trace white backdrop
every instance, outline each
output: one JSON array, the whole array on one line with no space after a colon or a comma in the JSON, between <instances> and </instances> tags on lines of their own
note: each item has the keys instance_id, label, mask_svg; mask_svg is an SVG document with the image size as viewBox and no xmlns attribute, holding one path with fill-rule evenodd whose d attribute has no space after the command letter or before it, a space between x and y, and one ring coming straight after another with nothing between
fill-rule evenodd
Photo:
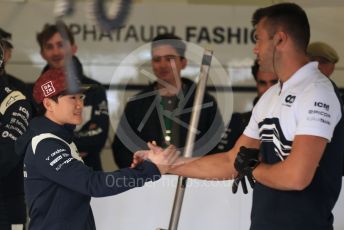
<instances>
[{"instance_id":1,"label":"white backdrop","mask_svg":"<svg viewBox=\"0 0 344 230\"><path fill-rule=\"evenodd\" d=\"M146 184L144 187L134 189L119 195L103 198L93 198L91 203L95 218L96 224L98 230L135 230L139 229L146 230L155 230L159 228L167 229L172 208L177 180L177 176L166 175L162 177L158 182ZM248 230L250 225L250 213L252 197L252 190L246 195L239 189L237 194L232 194L231 187L233 181L206 181L193 179L189 179L185 195L180 218L178 230L189 230L191 229L204 230L214 229L219 230ZM340 230L344 229L344 195L341 195L339 200L336 205L334 212L335 221L334 230Z\"/></svg>"}]
</instances>

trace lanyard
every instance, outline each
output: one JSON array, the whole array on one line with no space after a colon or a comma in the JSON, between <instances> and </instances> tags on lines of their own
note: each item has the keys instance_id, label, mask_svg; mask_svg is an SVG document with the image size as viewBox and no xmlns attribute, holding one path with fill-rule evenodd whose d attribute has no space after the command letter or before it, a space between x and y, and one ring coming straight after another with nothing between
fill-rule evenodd
<instances>
[{"instance_id":1,"label":"lanyard","mask_svg":"<svg viewBox=\"0 0 344 230\"><path fill-rule=\"evenodd\" d=\"M164 124L163 131L163 133L166 146L167 145L171 144L172 138L173 119L172 121L171 117L173 117L173 112L177 106L178 100L177 96L172 96L174 97L161 97L160 103L162 111ZM170 113L170 115L165 114L167 113Z\"/></svg>"}]
</instances>

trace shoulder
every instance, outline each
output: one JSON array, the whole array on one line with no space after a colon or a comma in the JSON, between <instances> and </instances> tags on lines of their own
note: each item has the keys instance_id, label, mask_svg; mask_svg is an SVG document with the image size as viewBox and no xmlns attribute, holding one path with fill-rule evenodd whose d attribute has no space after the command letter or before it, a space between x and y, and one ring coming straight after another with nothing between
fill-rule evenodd
<instances>
[{"instance_id":1,"label":"shoulder","mask_svg":"<svg viewBox=\"0 0 344 230\"><path fill-rule=\"evenodd\" d=\"M60 152L69 152L69 146L67 142L55 135L51 133L43 133L33 137L31 141L32 151L34 155L38 152L39 153L43 153L44 155L47 153L51 153L55 151L53 150L59 150L55 153Z\"/></svg>"},{"instance_id":2,"label":"shoulder","mask_svg":"<svg viewBox=\"0 0 344 230\"><path fill-rule=\"evenodd\" d=\"M82 84L92 85L101 86L102 86L101 83L95 80L85 76L82 78Z\"/></svg>"},{"instance_id":3,"label":"shoulder","mask_svg":"<svg viewBox=\"0 0 344 230\"><path fill-rule=\"evenodd\" d=\"M26 84L24 83L25 82L17 78L12 75L8 74L6 74L7 77L11 86L12 84L14 87L18 87L20 89L24 88L24 89L26 88Z\"/></svg>"},{"instance_id":4,"label":"shoulder","mask_svg":"<svg viewBox=\"0 0 344 230\"><path fill-rule=\"evenodd\" d=\"M324 77L319 77L314 80L314 81L307 85L301 93L301 101L304 100L309 100L314 101L314 103L319 101L326 102L331 104L335 103L336 104L340 104L340 96L334 83L329 80L328 78Z\"/></svg>"},{"instance_id":5,"label":"shoulder","mask_svg":"<svg viewBox=\"0 0 344 230\"><path fill-rule=\"evenodd\" d=\"M195 83L195 82L188 78L186 78L182 77L181 79L183 86L184 87L188 89L188 90L197 83ZM195 90L196 92L196 87Z\"/></svg>"},{"instance_id":6,"label":"shoulder","mask_svg":"<svg viewBox=\"0 0 344 230\"><path fill-rule=\"evenodd\" d=\"M182 82L185 87L187 91L191 89L191 87L195 85L196 83L190 79L186 78L181 78ZM216 103L216 101L215 97L210 94L208 90L206 90L204 94L204 101L208 102L206 101L212 101ZM196 91L196 87L192 89L195 91L193 92L193 96L195 96Z\"/></svg>"},{"instance_id":7,"label":"shoulder","mask_svg":"<svg viewBox=\"0 0 344 230\"><path fill-rule=\"evenodd\" d=\"M150 84L133 96L131 97L129 102L134 102L139 101L141 102L146 100L149 101L153 100L158 94L157 88L156 90L155 88L155 84ZM157 92L154 92L155 91Z\"/></svg>"},{"instance_id":8,"label":"shoulder","mask_svg":"<svg viewBox=\"0 0 344 230\"><path fill-rule=\"evenodd\" d=\"M250 112L238 113L233 113L230 121L230 125L228 126L246 126L248 123L252 114L251 110Z\"/></svg>"},{"instance_id":9,"label":"shoulder","mask_svg":"<svg viewBox=\"0 0 344 230\"><path fill-rule=\"evenodd\" d=\"M268 89L258 100L255 105L253 110L256 110L260 108L263 110L266 109L267 104L270 104L272 98L279 94L278 92L280 91L280 85L277 83Z\"/></svg>"},{"instance_id":10,"label":"shoulder","mask_svg":"<svg viewBox=\"0 0 344 230\"><path fill-rule=\"evenodd\" d=\"M19 103L17 102L22 102L26 101L26 96L20 91L16 90L12 90L10 87L6 86L7 87L2 87L0 91L1 99L0 104L1 102L0 109L2 114L4 114L6 110L12 106L13 105ZM24 104L23 102L22 104Z\"/></svg>"}]
</instances>

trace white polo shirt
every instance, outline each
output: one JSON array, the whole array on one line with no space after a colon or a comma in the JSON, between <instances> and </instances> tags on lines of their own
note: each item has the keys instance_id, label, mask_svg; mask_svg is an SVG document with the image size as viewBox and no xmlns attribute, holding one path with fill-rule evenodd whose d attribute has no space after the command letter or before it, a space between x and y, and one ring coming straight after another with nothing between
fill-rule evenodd
<instances>
[{"instance_id":1,"label":"white polo shirt","mask_svg":"<svg viewBox=\"0 0 344 230\"><path fill-rule=\"evenodd\" d=\"M295 135L311 135L326 138L330 143L334 129L341 117L341 105L335 92L332 84L329 79L320 72L317 67L318 62L312 62L307 64L297 71L292 77L282 84L277 84L270 88L259 100L253 111L250 121L244 132L245 135L252 138L261 140L261 142L272 142L274 147L273 154L282 160L289 155ZM272 163L277 161L268 162L266 163ZM265 153L264 155L268 154L272 153Z\"/></svg>"}]
</instances>

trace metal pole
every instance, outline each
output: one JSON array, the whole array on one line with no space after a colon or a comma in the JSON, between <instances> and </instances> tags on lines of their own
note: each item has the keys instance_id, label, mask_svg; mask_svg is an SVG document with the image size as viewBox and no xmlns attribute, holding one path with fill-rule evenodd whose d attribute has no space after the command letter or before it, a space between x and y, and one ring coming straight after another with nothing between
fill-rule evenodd
<instances>
[{"instance_id":1,"label":"metal pole","mask_svg":"<svg viewBox=\"0 0 344 230\"><path fill-rule=\"evenodd\" d=\"M74 94L79 92L80 84L77 74L76 68L74 63L73 60L73 56L71 48L71 45L67 33L67 29L65 26L64 22L60 19L59 18L56 22L57 27L63 41L63 48L65 53L64 58L64 66L67 78L67 89L68 93Z\"/></svg>"},{"instance_id":2,"label":"metal pole","mask_svg":"<svg viewBox=\"0 0 344 230\"><path fill-rule=\"evenodd\" d=\"M205 50L202 60L198 85L197 88L193 106L193 110L189 127L186 144L183 155L185 157L191 157L194 147L195 135L197 134L193 131L197 129L203 100L211 62L213 51L209 50ZM187 181L187 177L179 177L175 195L175 197L168 230L177 230L183 201Z\"/></svg>"}]
</instances>

